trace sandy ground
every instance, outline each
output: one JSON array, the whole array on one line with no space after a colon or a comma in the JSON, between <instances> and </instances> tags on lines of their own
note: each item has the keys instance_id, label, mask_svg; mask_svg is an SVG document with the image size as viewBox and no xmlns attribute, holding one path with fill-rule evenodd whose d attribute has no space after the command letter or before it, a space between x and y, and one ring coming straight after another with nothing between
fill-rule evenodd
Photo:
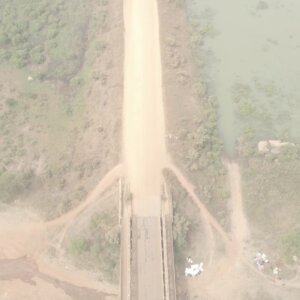
<instances>
[{"instance_id":1,"label":"sandy ground","mask_svg":"<svg viewBox=\"0 0 300 300\"><path fill-rule=\"evenodd\" d=\"M156 0L143 1L137 0L124 0L125 41L124 80L123 141L124 160L127 180L133 197L133 212L134 216L132 228L133 234L133 248L136 252L132 254L132 271L134 283L132 294L133 299L156 300L164 298L160 219L161 205L162 171L165 165L166 155L164 114L162 94L161 62L158 11Z\"/></svg>"},{"instance_id":2,"label":"sandy ground","mask_svg":"<svg viewBox=\"0 0 300 300\"><path fill-rule=\"evenodd\" d=\"M125 0L124 5L125 35L124 87L123 130L123 146L124 158L128 181L135 200L134 203L134 210L137 215L158 215L160 211L160 200L162 177L162 170L164 166L166 155L164 114L162 98L161 57L160 50L159 27L157 5L155 0L144 1L132 0Z\"/></svg>"},{"instance_id":3,"label":"sandy ground","mask_svg":"<svg viewBox=\"0 0 300 300\"><path fill-rule=\"evenodd\" d=\"M40 294L50 295L49 297L56 295L58 299L70 299L63 294L71 295L71 299L83 299L79 297L84 297L88 299L107 299L117 295L117 287L98 280L95 274L85 271L79 270L66 261L57 261L49 258L47 254L48 248L61 239L69 225L75 220L78 215L97 200L101 194L117 180L122 174L122 167L118 166L108 173L83 202L75 209L58 218L48 222L43 222L29 212L20 210L8 209L2 212L0 216L0 223L1 227L0 234L0 280L3 282L10 280L8 284L0 285L0 290L7 299L34 299L45 299ZM17 289L18 285L25 287L21 290ZM36 298L31 296L36 294Z\"/></svg>"},{"instance_id":4,"label":"sandy ground","mask_svg":"<svg viewBox=\"0 0 300 300\"><path fill-rule=\"evenodd\" d=\"M242 256L242 251L247 241L250 237L250 231L249 233L248 223L244 212L243 205L242 193L241 188L241 178L239 166L236 162L229 161L225 162L228 172L228 176L231 194L229 205L230 205L231 215L231 233L233 242L236 246L237 256Z\"/></svg>"},{"instance_id":5,"label":"sandy ground","mask_svg":"<svg viewBox=\"0 0 300 300\"><path fill-rule=\"evenodd\" d=\"M231 194L229 204L231 213L230 217L231 221L231 228L230 233L224 233L226 239L222 241L229 244L223 256L214 259L212 263L205 268L205 272L198 277L186 281L188 292L187 299L220 299L225 300L236 299L240 300L247 299L260 299L264 296L274 299L275 295L279 295L284 298L278 299L296 299L299 295L299 282L296 276L293 280L275 281L271 276L264 272L258 270L252 261L253 249L248 245L251 238L250 230L247 219L244 212L241 188L241 179L239 167L237 163L232 161L224 161L228 171L228 178ZM191 192L191 187L187 188L186 184L179 176L179 181L190 195L192 200L196 203ZM214 244L209 251L216 252ZM209 218L203 218L203 222L209 222Z\"/></svg>"}]
</instances>

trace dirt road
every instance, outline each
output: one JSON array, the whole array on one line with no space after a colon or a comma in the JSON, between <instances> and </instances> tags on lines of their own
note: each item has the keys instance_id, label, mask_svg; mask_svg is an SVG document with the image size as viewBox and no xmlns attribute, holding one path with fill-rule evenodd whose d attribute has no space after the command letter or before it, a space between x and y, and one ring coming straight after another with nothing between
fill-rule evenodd
<instances>
[{"instance_id":1,"label":"dirt road","mask_svg":"<svg viewBox=\"0 0 300 300\"><path fill-rule=\"evenodd\" d=\"M163 273L160 218L161 208L161 190L163 181L162 174L166 159L165 133L164 114L162 96L162 78L158 10L156 0L141 1L137 0L124 0L124 9L125 39L123 129L123 150L126 176L133 196L133 209L134 219L132 227L133 235L133 247L132 264L135 284L132 293L132 299L156 300L164 298Z\"/></svg>"},{"instance_id":2,"label":"dirt road","mask_svg":"<svg viewBox=\"0 0 300 300\"><path fill-rule=\"evenodd\" d=\"M249 231L248 226L247 219L244 212L243 206L243 202L241 188L241 182L239 166L236 162L225 162L228 170L228 176L230 185L231 197L230 205L231 211L231 231L234 243L237 251L237 255L241 255L241 253L246 242L249 237Z\"/></svg>"},{"instance_id":3,"label":"dirt road","mask_svg":"<svg viewBox=\"0 0 300 300\"><path fill-rule=\"evenodd\" d=\"M209 212L204 204L199 199L194 191L194 187L182 173L173 163L169 161L167 166L169 170L171 170L174 174L183 188L185 189L195 204L200 210L201 211L201 215L205 224L203 225L209 225L210 224L219 234L222 238L225 244L228 249L226 250L230 250L231 246L231 242L227 234L217 221ZM212 232L207 227L206 232L207 230L207 234L211 239Z\"/></svg>"},{"instance_id":4,"label":"dirt road","mask_svg":"<svg viewBox=\"0 0 300 300\"><path fill-rule=\"evenodd\" d=\"M162 98L162 89L161 60L159 30L159 24L156 0L141 1L135 0L124 0L125 41L124 80L123 136L123 147L124 159L127 175L131 191L137 201L134 201L134 210L137 215L158 215L160 208L160 192L162 180L162 170L165 164L166 155L164 114Z\"/></svg>"}]
</instances>

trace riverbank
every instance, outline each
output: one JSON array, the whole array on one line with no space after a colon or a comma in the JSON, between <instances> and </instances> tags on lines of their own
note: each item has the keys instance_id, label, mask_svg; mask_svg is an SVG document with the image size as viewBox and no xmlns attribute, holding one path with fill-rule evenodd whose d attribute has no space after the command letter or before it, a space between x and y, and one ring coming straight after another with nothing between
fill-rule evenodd
<instances>
[{"instance_id":1,"label":"riverbank","mask_svg":"<svg viewBox=\"0 0 300 300\"><path fill-rule=\"evenodd\" d=\"M236 167L227 177L227 171L222 161L223 147L220 137L229 127L220 129L219 117L218 113L220 108L217 104L216 93L212 91L212 79L215 74L211 68L212 58L209 48L198 51L206 39L218 35L212 23L213 11L207 11L203 18L191 18L184 1L159 1L160 9L165 110L166 114L167 144L173 164L177 165L184 175L192 183L199 198L231 237L246 232L247 238L242 238L241 257L238 264L238 269L233 268L227 275L232 277L225 282L225 275L205 256L205 252L212 244L207 244L203 237L207 233L201 221L193 219L197 207L186 203L192 200L179 185L175 178L168 178L173 193L179 203L175 204L175 212L186 216L181 219L184 228L194 228L195 234L192 229L187 233L183 230L186 246L182 251L182 257L177 257L178 280L180 295L188 300L191 295L197 296L197 291L207 296L218 295L213 292L219 290L228 293L228 299L275 299L279 295L297 300L297 290L286 290L272 286L269 269L266 274L262 274L263 280L245 265L245 260L251 267L252 255L261 247L271 254L272 263L283 263L278 257L283 258L279 242L276 248L272 249L275 240L283 242L282 236L271 228L278 218L271 219L273 214L266 211L275 211L275 215L282 219L292 216L294 225L298 210L296 201L292 200L293 204L286 207L284 215L273 201L272 196L266 196L273 188L271 175L275 171L280 181L279 166L274 167L278 158L274 157L267 163L269 156L257 156L257 141L251 139L241 140L236 144L240 146L229 154L234 158ZM212 287L205 286L200 278L190 285L181 273L185 263L185 256L194 253L196 259L205 259L210 266L216 267L214 275L208 276L211 280L203 280ZM290 179L286 178L283 182L290 187L290 193L277 192L277 196L283 198L279 203L284 206L283 199L294 199L298 193ZM294 228L288 242L289 248L295 250L296 232ZM283 166L284 173L297 176L295 167L288 170L288 163ZM232 212L231 200L239 199L239 209L236 213ZM231 141L225 141L225 147L232 150L236 145ZM287 280L293 276L286 267L284 272ZM242 228L231 228L237 225L243 215ZM262 88L262 93L267 93L268 87L266 83ZM256 194L259 190L263 191L259 202ZM281 225L277 222L276 227L283 233ZM289 151L286 156L296 158ZM200 251L197 244L204 245ZM282 186L277 180L273 182L277 185ZM251 216L250 207L256 216ZM242 114L244 102L240 105ZM296 191L295 196L291 195L292 191ZM246 91L240 88L242 95ZM221 250L218 255L225 255ZM240 191L237 198L236 191Z\"/></svg>"}]
</instances>

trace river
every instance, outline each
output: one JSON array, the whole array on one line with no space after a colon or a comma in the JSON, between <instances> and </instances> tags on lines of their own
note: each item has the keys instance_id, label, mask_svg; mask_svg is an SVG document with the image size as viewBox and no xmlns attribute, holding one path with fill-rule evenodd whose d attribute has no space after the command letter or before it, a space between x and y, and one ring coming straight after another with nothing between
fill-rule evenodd
<instances>
[{"instance_id":1,"label":"river","mask_svg":"<svg viewBox=\"0 0 300 300\"><path fill-rule=\"evenodd\" d=\"M254 0L186 0L189 19L192 26L192 30L197 30L202 39L196 50L200 64L199 72L206 82L208 87L208 92L216 97L219 109L219 129L224 142L224 147L228 155L234 156L236 152L237 139L242 135L250 132L256 141L263 139L283 139L298 143L300 139L300 86L299 82L300 74L300 20L299 16L300 6L300 1L294 0L268 0L264 1Z\"/></svg>"}]
</instances>

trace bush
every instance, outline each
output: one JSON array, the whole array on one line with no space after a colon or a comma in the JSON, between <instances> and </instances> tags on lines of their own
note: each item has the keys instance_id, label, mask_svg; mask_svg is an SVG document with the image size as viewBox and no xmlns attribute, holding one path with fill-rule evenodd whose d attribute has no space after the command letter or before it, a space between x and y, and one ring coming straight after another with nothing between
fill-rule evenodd
<instances>
[{"instance_id":1,"label":"bush","mask_svg":"<svg viewBox=\"0 0 300 300\"><path fill-rule=\"evenodd\" d=\"M93 8L93 1L89 0L85 1L78 0L62 2L59 0L35 0L31 1L23 0L19 0L17 6L14 1L4 0L0 4L0 18L1 22L0 39L0 46L5 45L6 52L2 51L0 56L2 63L5 59L9 59L9 63L19 68L22 68L29 64L42 64L46 59L49 60L49 68L45 71L48 75L48 79L56 79L65 81L69 80L77 74L81 68L82 62L86 48L86 41L87 41L89 18Z\"/></svg>"},{"instance_id":2,"label":"bush","mask_svg":"<svg viewBox=\"0 0 300 300\"><path fill-rule=\"evenodd\" d=\"M43 54L35 52L36 53L32 53L31 56L31 61L36 64L42 64L45 60L45 56Z\"/></svg>"},{"instance_id":3,"label":"bush","mask_svg":"<svg viewBox=\"0 0 300 300\"><path fill-rule=\"evenodd\" d=\"M4 45L8 43L9 42L9 38L8 38L7 34L2 31L0 31L0 45Z\"/></svg>"},{"instance_id":4,"label":"bush","mask_svg":"<svg viewBox=\"0 0 300 300\"><path fill-rule=\"evenodd\" d=\"M106 278L111 281L117 281L118 275L118 268L120 248L120 236L119 227L117 221L117 213L114 211L104 213L96 214L92 217L88 230L81 234L82 238L77 238L71 241L67 248L71 254L81 261L85 266L89 266L92 268L99 268Z\"/></svg>"},{"instance_id":5,"label":"bush","mask_svg":"<svg viewBox=\"0 0 300 300\"><path fill-rule=\"evenodd\" d=\"M88 248L88 246L86 240L81 238L82 239L78 239L72 240L69 246L69 251L74 255L80 255L84 253Z\"/></svg>"},{"instance_id":6,"label":"bush","mask_svg":"<svg viewBox=\"0 0 300 300\"><path fill-rule=\"evenodd\" d=\"M34 174L32 170L29 170L25 172L20 174L16 174L9 172L4 172L4 173L0 175L0 201L2 201L6 203L10 202L30 188L33 182L34 178Z\"/></svg>"},{"instance_id":7,"label":"bush","mask_svg":"<svg viewBox=\"0 0 300 300\"><path fill-rule=\"evenodd\" d=\"M173 238L176 250L183 250L185 247L187 240L188 233L190 229L191 225L191 221L187 220L185 216L175 212L173 219Z\"/></svg>"},{"instance_id":8,"label":"bush","mask_svg":"<svg viewBox=\"0 0 300 300\"><path fill-rule=\"evenodd\" d=\"M11 107L11 108L16 106L17 105L17 101L13 98L9 98L6 100L6 104L10 107Z\"/></svg>"},{"instance_id":9,"label":"bush","mask_svg":"<svg viewBox=\"0 0 300 300\"><path fill-rule=\"evenodd\" d=\"M283 242L286 256L289 259L287 260L291 260L292 256L296 255L294 256L300 257L300 228L297 228L287 235Z\"/></svg>"}]
</instances>

